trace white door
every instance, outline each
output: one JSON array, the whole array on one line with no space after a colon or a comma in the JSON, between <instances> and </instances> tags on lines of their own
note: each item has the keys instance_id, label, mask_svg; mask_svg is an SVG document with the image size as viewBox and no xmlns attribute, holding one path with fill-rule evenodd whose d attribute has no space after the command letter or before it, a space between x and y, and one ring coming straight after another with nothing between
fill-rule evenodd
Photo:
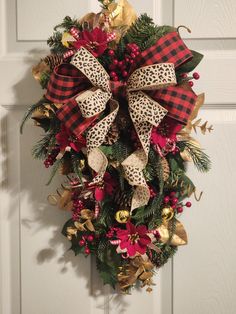
<instances>
[{"instance_id":1,"label":"white door","mask_svg":"<svg viewBox=\"0 0 236 314\"><path fill-rule=\"evenodd\" d=\"M194 202L194 206L183 214L182 218L189 235L189 245L180 249L174 260L168 263L164 269L158 273L153 293L134 291L132 296L118 296L110 289L103 286L98 277L93 262L89 259L75 257L66 251L69 247L69 243L60 233L61 227L68 215L47 204L47 195L54 191L57 183L49 187L45 186L48 174L40 162L32 160L30 152L32 144L42 133L29 122L22 137L19 133L19 123L25 109L40 97L42 92L31 76L30 68L47 49L45 41L52 31L53 26L59 22L66 15L81 16L87 12L98 9L97 0L50 0L0 0L0 164L0 177L1 181L0 204L0 314L65 314L69 313L92 314L140 314L144 313L157 314L234 314L236 310L236 270L235 266L236 252L235 238L236 206L235 186L236 176L236 75L236 0L129 0L139 12L147 12L160 24L186 25L192 29L191 37L183 31L182 35L190 47L203 52L205 58L199 69L202 79L195 84L198 92L205 91L207 95L206 104L200 115L204 119L214 124L214 131L211 135L198 137L213 160L212 171L207 175L203 175L190 168L191 176L200 191L204 191L203 197L200 203Z\"/></svg>"}]
</instances>

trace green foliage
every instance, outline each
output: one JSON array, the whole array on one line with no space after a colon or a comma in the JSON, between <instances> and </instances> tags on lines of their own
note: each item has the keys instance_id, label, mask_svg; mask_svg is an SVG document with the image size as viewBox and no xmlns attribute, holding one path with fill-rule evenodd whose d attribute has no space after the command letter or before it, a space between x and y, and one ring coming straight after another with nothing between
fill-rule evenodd
<instances>
[{"instance_id":1,"label":"green foliage","mask_svg":"<svg viewBox=\"0 0 236 314\"><path fill-rule=\"evenodd\" d=\"M50 74L52 73L44 72L41 74L40 80L40 84L42 88L42 89L46 89L50 78Z\"/></svg>"},{"instance_id":2,"label":"green foliage","mask_svg":"<svg viewBox=\"0 0 236 314\"><path fill-rule=\"evenodd\" d=\"M182 141L178 142L178 145L181 150L185 149L188 152L192 159L197 169L202 172L206 172L210 170L211 166L211 162L208 155L199 147L193 144L193 142L187 141Z\"/></svg>"},{"instance_id":3,"label":"green foliage","mask_svg":"<svg viewBox=\"0 0 236 314\"><path fill-rule=\"evenodd\" d=\"M106 264L108 263L101 262L97 257L96 261L96 265L100 275L103 281L104 285L107 284L111 285L114 288L114 290L117 283L117 271L116 267L111 267L113 266Z\"/></svg>"},{"instance_id":4,"label":"green foliage","mask_svg":"<svg viewBox=\"0 0 236 314\"><path fill-rule=\"evenodd\" d=\"M114 214L112 213L114 212L113 205L110 198L106 197L104 201L101 204L101 211L98 220L98 224L104 226L102 227L108 228L112 223Z\"/></svg>"},{"instance_id":5,"label":"green foliage","mask_svg":"<svg viewBox=\"0 0 236 314\"><path fill-rule=\"evenodd\" d=\"M84 185L82 178L83 178L82 172L80 166L80 159L77 154L72 153L71 156L71 158L73 170L76 175L79 179L81 184Z\"/></svg>"},{"instance_id":6,"label":"green foliage","mask_svg":"<svg viewBox=\"0 0 236 314\"><path fill-rule=\"evenodd\" d=\"M202 60L204 56L200 53L192 50L191 51L193 55L193 58L188 62L180 66L178 70L177 71L178 74L184 73L188 73L194 70Z\"/></svg>"},{"instance_id":7,"label":"green foliage","mask_svg":"<svg viewBox=\"0 0 236 314\"><path fill-rule=\"evenodd\" d=\"M99 0L97 1L101 3L101 7L104 9L107 9L110 4L116 1L114 0L108 0L110 1L106 4L104 4L104 0Z\"/></svg>"},{"instance_id":8,"label":"green foliage","mask_svg":"<svg viewBox=\"0 0 236 314\"><path fill-rule=\"evenodd\" d=\"M170 26L163 26L159 27L155 25L153 21L147 14L142 14L129 29L125 35L123 39L125 43L135 43L139 46L142 51L145 50L155 44L158 39L170 32L174 31L176 29Z\"/></svg>"},{"instance_id":9,"label":"green foliage","mask_svg":"<svg viewBox=\"0 0 236 314\"><path fill-rule=\"evenodd\" d=\"M55 133L51 133L49 132L41 139L35 144L32 150L32 154L35 159L44 159L49 151L55 146L56 142Z\"/></svg>"},{"instance_id":10,"label":"green foliage","mask_svg":"<svg viewBox=\"0 0 236 314\"><path fill-rule=\"evenodd\" d=\"M51 35L47 41L48 46L51 48L51 52L57 54L62 54L66 52L67 50L68 49L64 46L63 45L61 41L62 39L62 33L58 31L55 31L52 36Z\"/></svg>"},{"instance_id":11,"label":"green foliage","mask_svg":"<svg viewBox=\"0 0 236 314\"><path fill-rule=\"evenodd\" d=\"M172 246L168 244L162 244L164 245L160 245L161 252L159 253L152 251L152 258L153 260L157 266L158 267L160 267L167 263L167 262L170 258L174 256L178 249L178 247Z\"/></svg>"},{"instance_id":12,"label":"green foliage","mask_svg":"<svg viewBox=\"0 0 236 314\"><path fill-rule=\"evenodd\" d=\"M76 29L81 30L81 25L79 21L77 20L79 19L73 19L69 16L67 16L63 19L62 23L59 24L54 27L54 30L57 31L59 30L57 29L62 29L67 32L68 31L73 27L78 28Z\"/></svg>"},{"instance_id":13,"label":"green foliage","mask_svg":"<svg viewBox=\"0 0 236 314\"><path fill-rule=\"evenodd\" d=\"M47 186L50 185L50 184L55 176L61 165L62 161L60 160L56 160L52 167L51 173L48 181L46 184Z\"/></svg>"},{"instance_id":14,"label":"green foliage","mask_svg":"<svg viewBox=\"0 0 236 314\"><path fill-rule=\"evenodd\" d=\"M147 206L139 208L133 218L137 221L141 220L143 222L147 219L149 223L149 228L152 228L160 223L162 218L161 217L161 204L163 200L163 192L164 188L163 173L161 161L160 157L151 147L149 155L149 167L148 171L149 175L152 179L153 180L155 180L155 185L159 187L158 191L157 192L157 197L154 198Z\"/></svg>"},{"instance_id":15,"label":"green foliage","mask_svg":"<svg viewBox=\"0 0 236 314\"><path fill-rule=\"evenodd\" d=\"M37 110L41 108L44 108L44 104L50 102L45 98L44 97L42 98L36 103L30 106L26 112L25 113L22 120L20 127L20 131L21 135L23 133L23 129L26 122L30 117L31 119L32 114Z\"/></svg>"}]
</instances>

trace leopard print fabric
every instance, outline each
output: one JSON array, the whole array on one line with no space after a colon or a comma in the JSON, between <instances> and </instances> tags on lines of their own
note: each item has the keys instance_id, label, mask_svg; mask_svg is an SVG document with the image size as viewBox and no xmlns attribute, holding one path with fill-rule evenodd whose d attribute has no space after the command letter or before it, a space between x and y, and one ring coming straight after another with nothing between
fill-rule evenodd
<instances>
[{"instance_id":1,"label":"leopard print fabric","mask_svg":"<svg viewBox=\"0 0 236 314\"><path fill-rule=\"evenodd\" d=\"M127 83L129 92L130 91L143 90L150 90L164 88L168 86L174 85L177 83L176 80L174 64L170 63L159 63L161 64L156 64L143 67L140 68L134 71L130 77Z\"/></svg>"},{"instance_id":2,"label":"leopard print fabric","mask_svg":"<svg viewBox=\"0 0 236 314\"><path fill-rule=\"evenodd\" d=\"M78 50L78 51L73 57L70 63L80 70L89 80L92 84L92 85L97 87L105 91L110 93L109 76L108 74L103 67L97 60L86 48L82 47Z\"/></svg>"},{"instance_id":3,"label":"leopard print fabric","mask_svg":"<svg viewBox=\"0 0 236 314\"><path fill-rule=\"evenodd\" d=\"M149 152L150 141L150 137L152 126L158 126L159 124L167 113L167 110L161 106L155 101L153 100L143 92L132 92L128 94L130 115L135 126L137 133L139 136L142 145L147 156Z\"/></svg>"},{"instance_id":4,"label":"leopard print fabric","mask_svg":"<svg viewBox=\"0 0 236 314\"><path fill-rule=\"evenodd\" d=\"M79 106L81 113L84 118L89 118L94 116L104 111L106 107L107 101L111 98L111 94L106 92L104 92L100 89L98 89L94 91L90 90L84 92L77 97L76 100Z\"/></svg>"},{"instance_id":5,"label":"leopard print fabric","mask_svg":"<svg viewBox=\"0 0 236 314\"><path fill-rule=\"evenodd\" d=\"M112 95L110 89L109 76L103 67L92 54L82 47L74 56L72 59L71 64L78 68L89 80L96 89L91 89L80 94L76 99L77 102L80 108L81 114L86 118L92 117L102 112L106 109L106 103L110 100L110 113L89 130L86 137L87 143L88 165L98 174L94 179L93 183L97 183L103 181L103 176L107 168L108 162L106 157L99 148L103 143L107 133L116 117L120 105L115 101L110 99Z\"/></svg>"}]
</instances>

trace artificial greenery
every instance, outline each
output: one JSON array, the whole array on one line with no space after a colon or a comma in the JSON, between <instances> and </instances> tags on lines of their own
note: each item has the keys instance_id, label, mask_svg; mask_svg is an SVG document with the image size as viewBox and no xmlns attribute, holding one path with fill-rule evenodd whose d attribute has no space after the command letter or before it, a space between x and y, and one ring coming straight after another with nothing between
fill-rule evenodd
<instances>
[{"instance_id":1,"label":"artificial greenery","mask_svg":"<svg viewBox=\"0 0 236 314\"><path fill-rule=\"evenodd\" d=\"M68 124L73 117L70 111L71 96L63 104L50 102L45 96L29 108L22 121L21 132L27 120L32 117L45 133L32 149L33 158L44 160L45 167L50 168L51 174L47 184L51 183L58 171L65 175L65 180L57 191L56 200L61 209L71 212L72 218L65 223L61 233L71 241L71 250L77 255L82 254L86 256L93 254L96 260L96 265L104 284L109 284L115 288L123 280L132 279L130 284L126 285L122 292L127 292L137 280L150 289L154 269L150 265L161 267L176 253L177 247L172 240L178 230L177 221L185 206L190 208L191 202L185 203L185 199L190 197L196 190L194 183L187 175L186 158L191 159L198 170L202 172L209 171L211 164L209 158L190 136L183 137L181 133L177 134L172 124L179 127L179 119L170 118L169 114L146 136L150 141L147 163L138 161L140 154L131 155L142 149L142 137L137 122L131 119L129 104L130 100L127 96L126 85L137 57L141 52L156 44L158 40L167 34L175 31L178 37L178 29L167 25L157 26L147 14L141 15L127 30L127 25L121 25L109 29L109 19L104 22L104 14L109 14L113 0L98 0L102 7L102 13L93 20L77 19L66 16L61 23L55 26L53 35L47 40L52 54L48 56L46 64L50 70L42 70L39 81L43 89L47 89L49 80L53 80L52 71L58 72L61 63L69 64L71 60L71 53L81 45L94 55L110 76L113 97L119 104L119 109L116 117L106 134L102 134L104 141L99 147L91 148L90 131L111 113L111 106L107 105L105 110L97 116L95 120L84 133L80 133ZM193 78L187 75L199 64L203 57L200 53L192 51L193 58L176 69L177 82L186 84ZM131 156L137 161L131 168L134 174L142 172L143 176L138 183L130 181L123 162ZM150 196L149 200L133 208L134 194L140 186ZM98 41L105 31L110 36L115 30L116 38L105 43L104 52L100 54L95 49L104 44ZM197 120L192 126L193 131L198 125L203 134L212 130L212 126L203 125ZM148 260L148 272L142 264L137 271L135 264L137 256ZM59 96L70 89L63 83L70 81L62 75ZM66 119L61 121L57 109L67 106ZM170 238L166 241L162 241L161 232L163 227L167 229ZM142 235L144 238L142 244L145 248L145 254L141 254L137 248ZM103 161L102 168L100 159L90 159L91 153L97 152ZM135 256L128 248L135 243ZM87 121L81 115L79 125ZM79 35L71 39L76 28ZM79 41L82 31L86 39ZM152 99L165 107L160 99ZM97 160L99 165L91 166ZM151 242L145 246L145 239ZM105 171L98 170L99 166ZM141 171L139 164L143 165ZM86 32L91 32L91 37ZM150 96L149 91L144 91ZM141 123L147 124L146 120Z\"/></svg>"}]
</instances>

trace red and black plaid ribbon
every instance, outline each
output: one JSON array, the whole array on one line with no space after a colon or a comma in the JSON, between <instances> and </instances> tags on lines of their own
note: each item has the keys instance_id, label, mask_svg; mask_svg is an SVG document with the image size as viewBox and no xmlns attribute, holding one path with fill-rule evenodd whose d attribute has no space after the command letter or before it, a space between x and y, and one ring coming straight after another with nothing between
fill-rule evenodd
<instances>
[{"instance_id":1,"label":"red and black plaid ribbon","mask_svg":"<svg viewBox=\"0 0 236 314\"><path fill-rule=\"evenodd\" d=\"M57 117L73 132L78 135L96 119L83 119L77 104L73 98L80 92L88 89L91 85L87 78L86 79L77 68L70 64L62 64L53 71L47 89L46 98L55 103L65 103L57 112ZM173 63L176 68L189 61L192 57L192 53L186 46L177 32L171 32L159 39L156 44L141 53L134 62L134 67L137 68L157 63ZM182 123L186 124L194 106L197 97L192 90L186 90L179 86L175 86L149 93L155 100L168 110L168 115ZM111 80L110 85L115 99L120 95L125 96L125 82L112 82Z\"/></svg>"},{"instance_id":2,"label":"red and black plaid ribbon","mask_svg":"<svg viewBox=\"0 0 236 314\"><path fill-rule=\"evenodd\" d=\"M157 41L155 45L152 46L144 51L136 58L135 63L135 69L140 67L158 63L173 63L176 68L180 66L191 59L193 56L190 50L186 46L181 38L177 32L171 32L162 37Z\"/></svg>"},{"instance_id":3,"label":"red and black plaid ribbon","mask_svg":"<svg viewBox=\"0 0 236 314\"><path fill-rule=\"evenodd\" d=\"M189 117L190 116L194 106L197 97L192 91L188 90L185 89L179 86L173 86L165 89L161 89L154 92L153 93L151 97L156 100L166 109L168 110L168 115L172 118L180 122L180 123L187 124Z\"/></svg>"},{"instance_id":4,"label":"red and black plaid ribbon","mask_svg":"<svg viewBox=\"0 0 236 314\"><path fill-rule=\"evenodd\" d=\"M177 32L172 32L159 39L155 45L142 52L137 58L137 62L135 62L135 67L145 66L157 63L173 63L176 68L189 61L190 61L193 56L190 50L186 46L181 38ZM173 87L169 87L165 89L158 90L154 93L150 93L153 99L157 101L161 105L168 110L168 115L173 118L177 120L181 123L186 124L191 113L194 107L195 102L197 97L195 93L191 90L187 90L178 85Z\"/></svg>"},{"instance_id":5,"label":"red and black plaid ribbon","mask_svg":"<svg viewBox=\"0 0 236 314\"><path fill-rule=\"evenodd\" d=\"M88 88L89 82L85 77L77 68L70 64L63 63L54 69L54 71L51 76L47 87L46 98L55 103L63 103L68 102L68 100L75 96L80 92Z\"/></svg>"},{"instance_id":6,"label":"red and black plaid ribbon","mask_svg":"<svg viewBox=\"0 0 236 314\"><path fill-rule=\"evenodd\" d=\"M72 99L60 108L57 112L57 116L60 121L72 132L78 137L97 119L97 115L91 118L84 119L81 114L79 108L78 104L75 99Z\"/></svg>"}]
</instances>

